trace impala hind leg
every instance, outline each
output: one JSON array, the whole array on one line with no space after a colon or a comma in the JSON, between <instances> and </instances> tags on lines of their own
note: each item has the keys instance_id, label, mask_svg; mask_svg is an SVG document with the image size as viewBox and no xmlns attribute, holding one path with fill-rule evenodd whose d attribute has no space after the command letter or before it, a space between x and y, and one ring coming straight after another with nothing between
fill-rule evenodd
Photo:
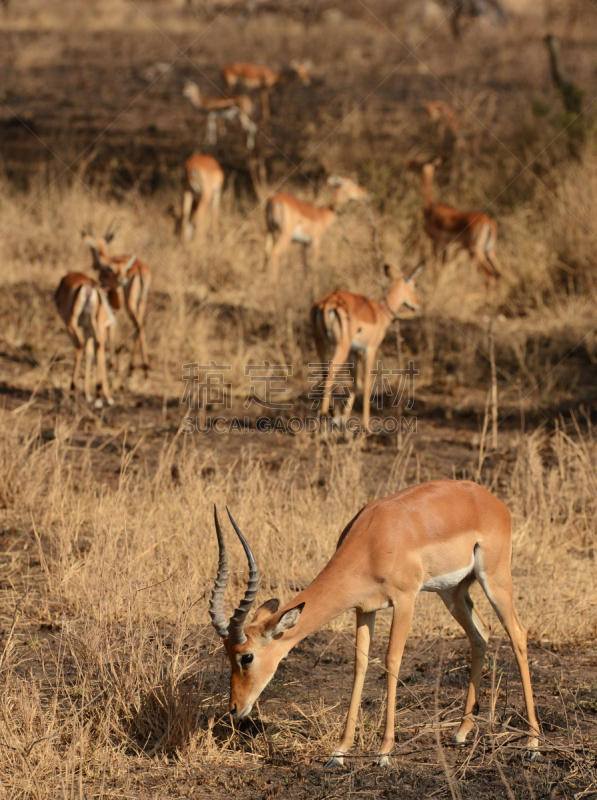
<instances>
[{"instance_id":1,"label":"impala hind leg","mask_svg":"<svg viewBox=\"0 0 597 800\"><path fill-rule=\"evenodd\" d=\"M490 631L490 626L481 613L476 609L468 591L472 581L468 578L452 590L439 593L449 612L464 630L470 642L472 654L468 689L463 716L459 727L453 738L454 744L463 744L468 734L474 726L472 716L478 713L479 686L485 658Z\"/></svg>"},{"instance_id":2,"label":"impala hind leg","mask_svg":"<svg viewBox=\"0 0 597 800\"><path fill-rule=\"evenodd\" d=\"M193 233L193 225L192 220L196 210L198 201L196 196L191 190L185 190L183 194L181 225L181 236L184 240L189 241L192 239Z\"/></svg>"},{"instance_id":3,"label":"impala hind leg","mask_svg":"<svg viewBox=\"0 0 597 800\"><path fill-rule=\"evenodd\" d=\"M539 727L535 711L527 654L527 633L516 613L513 602L513 588L509 563L510 556L508 552L508 562L502 563L497 561L489 567L489 563L484 566L481 554L477 552L475 562L475 574L511 641L521 680L526 710L526 716L529 727L528 749L535 750L538 746Z\"/></svg>"},{"instance_id":4,"label":"impala hind leg","mask_svg":"<svg viewBox=\"0 0 597 800\"><path fill-rule=\"evenodd\" d=\"M333 752L325 767L342 766L344 754L348 751L354 742L355 730L365 677L368 664L368 656L370 644L374 630L376 612L363 612L356 610L356 628L354 678L349 708L342 737L337 748Z\"/></svg>"},{"instance_id":5,"label":"impala hind leg","mask_svg":"<svg viewBox=\"0 0 597 800\"><path fill-rule=\"evenodd\" d=\"M331 399L332 392L336 383L336 373L346 362L349 356L350 350L350 343L343 343L338 345L331 362L328 362L327 375L324 384L324 391L320 409L320 416L324 416L328 414L331 402L333 408L333 403ZM348 400L350 403L350 393Z\"/></svg>"},{"instance_id":6,"label":"impala hind leg","mask_svg":"<svg viewBox=\"0 0 597 800\"><path fill-rule=\"evenodd\" d=\"M405 594L394 602L394 610L390 634L390 639L386 657L387 700L385 729L377 759L377 766L387 766L389 762L389 756L394 744L394 730L396 691L400 666L406 640L411 624L414 609L415 595Z\"/></svg>"}]
</instances>

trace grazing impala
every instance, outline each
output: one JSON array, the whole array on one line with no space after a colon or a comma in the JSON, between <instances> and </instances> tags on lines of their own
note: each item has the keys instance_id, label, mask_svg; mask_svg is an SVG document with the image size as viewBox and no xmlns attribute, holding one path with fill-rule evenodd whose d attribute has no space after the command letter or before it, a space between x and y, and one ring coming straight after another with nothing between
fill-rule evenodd
<instances>
[{"instance_id":1,"label":"grazing impala","mask_svg":"<svg viewBox=\"0 0 597 800\"><path fill-rule=\"evenodd\" d=\"M218 236L220 200L224 181L224 173L219 163L213 158L207 155L194 154L186 161L184 167L182 217L175 217L182 237L188 241L193 238L193 217L197 215L197 226L200 236L203 237L206 211L211 207L212 217L212 237L215 242Z\"/></svg>"},{"instance_id":2,"label":"grazing impala","mask_svg":"<svg viewBox=\"0 0 597 800\"><path fill-rule=\"evenodd\" d=\"M91 370L94 356L97 374L95 408L102 408L102 390L107 405L114 405L106 372L106 344L108 328L116 324L109 302L103 291L96 282L84 274L73 272L63 277L54 295L55 304L75 347L75 363L71 383L71 392L76 391L76 383L81 360L84 350L86 355L85 376L85 400L92 402L91 385Z\"/></svg>"},{"instance_id":3,"label":"grazing impala","mask_svg":"<svg viewBox=\"0 0 597 800\"><path fill-rule=\"evenodd\" d=\"M469 596L469 588L477 579L511 640L521 678L529 729L528 749L537 749L539 728L535 713L526 651L526 633L514 609L510 564L512 555L511 520L507 507L482 487L470 481L435 480L402 490L393 496L369 503L351 520L341 533L334 556L312 582L280 610L277 598L260 605L250 623L246 620L259 588L258 565L248 544L228 512L249 561L249 576L247 592L229 621L224 616L223 601L228 572L227 556L222 532L214 511L219 550L219 564L209 610L213 626L223 641L231 668L229 709L233 719L245 718L273 676L281 659L301 640L347 610L356 609L355 665L352 692L343 735L327 766L339 766L352 746L377 610L392 607L393 615L385 665L387 688L385 730L377 758L377 766L387 766L394 743L394 715L399 668L418 592L437 592L454 618L463 628L472 646L472 660L464 713L453 741L462 745L474 725L473 716L478 713L479 691L490 627Z\"/></svg>"},{"instance_id":4,"label":"grazing impala","mask_svg":"<svg viewBox=\"0 0 597 800\"><path fill-rule=\"evenodd\" d=\"M441 251L442 265L446 261L448 245L454 244L466 250L484 276L489 288L493 280L501 277L495 253L497 234L497 224L492 218L482 212L463 212L447 205L438 203L433 196L433 180L435 167L442 159L428 161L417 159L409 162L408 169L422 176L422 189L424 201L424 230L432 241L434 256L437 257Z\"/></svg>"},{"instance_id":5,"label":"grazing impala","mask_svg":"<svg viewBox=\"0 0 597 800\"><path fill-rule=\"evenodd\" d=\"M274 86L286 83L296 77L305 86L309 86L311 82L310 73L313 64L309 61L292 60L289 65L288 69L278 72L266 66L243 62L236 62L225 65L222 69L221 73L229 90L234 89L238 83L249 89L261 89L262 116L264 120L268 120L270 116L269 94Z\"/></svg>"},{"instance_id":6,"label":"grazing impala","mask_svg":"<svg viewBox=\"0 0 597 800\"><path fill-rule=\"evenodd\" d=\"M288 193L278 193L269 198L266 205L266 217L267 231L265 243L265 260L269 263L271 278L276 283L278 279L280 257L292 242L302 243L305 268L307 267L306 249L309 244L312 248L312 265L316 266L319 256L322 238L338 217L338 210L350 200L369 200L369 194L353 180L332 176L334 190L332 203L325 207L319 207L307 202L302 201Z\"/></svg>"},{"instance_id":7,"label":"grazing impala","mask_svg":"<svg viewBox=\"0 0 597 800\"><path fill-rule=\"evenodd\" d=\"M336 374L352 357L356 376L356 359L359 352L363 353L363 427L368 429L370 414L370 396L372 373L378 349L382 342L389 326L397 318L396 313L403 304L414 311L421 311L421 304L415 290L415 279L423 268L422 264L407 278L386 264L385 273L394 280L387 295L381 303L346 291L331 291L314 304L311 311L311 322L317 351L321 362L329 364L320 411L321 416L327 414ZM344 417L349 418L356 392L351 392L350 397L345 403Z\"/></svg>"},{"instance_id":8,"label":"grazing impala","mask_svg":"<svg viewBox=\"0 0 597 800\"><path fill-rule=\"evenodd\" d=\"M147 299L152 278L151 269L137 258L136 254L130 255L112 256L108 255L108 244L117 236L117 231L108 230L104 237L94 237L90 227L81 234L91 250L94 269L98 272L102 287L108 291L110 304L114 310L119 310L123 305L135 328L135 336L131 353L130 372L134 372L134 359L137 342L139 342L144 370L147 377L149 369L149 363L144 324Z\"/></svg>"},{"instance_id":9,"label":"grazing impala","mask_svg":"<svg viewBox=\"0 0 597 800\"><path fill-rule=\"evenodd\" d=\"M250 118L253 108L253 101L247 95L238 95L230 98L224 97L204 97L197 84L188 80L183 87L183 94L196 109L207 114L207 139L210 146L217 144L217 126L218 120L229 120L238 118L242 128L247 134L247 149L251 151L254 147L257 128Z\"/></svg>"}]
</instances>

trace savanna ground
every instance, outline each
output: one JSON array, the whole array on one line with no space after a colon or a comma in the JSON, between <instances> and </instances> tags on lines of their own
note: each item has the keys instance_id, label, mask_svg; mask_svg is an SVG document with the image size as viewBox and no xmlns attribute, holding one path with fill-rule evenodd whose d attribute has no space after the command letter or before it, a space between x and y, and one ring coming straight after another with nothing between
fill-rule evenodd
<instances>
[{"instance_id":1,"label":"savanna ground","mask_svg":"<svg viewBox=\"0 0 597 800\"><path fill-rule=\"evenodd\" d=\"M513 3L504 27L476 19L454 41L445 7L430 2L190 3L63 0L53 4L24 0L3 5L0 49L1 257L0 707L0 796L8 798L344 797L583 798L597 795L596 505L597 479L595 315L597 10L587 1ZM346 712L353 657L351 614L336 620L290 653L250 719L233 731L226 715L227 668L205 612L217 560L211 506L228 504L255 551L263 575L259 602L275 594L285 602L327 562L343 525L369 500L436 476L475 478L507 503L513 515L515 600L529 632L531 672L542 733L540 758L524 760L521 688L508 641L482 598L476 595L493 627L477 727L464 751L448 747L464 699L469 647L435 596L421 596L401 671L395 755L386 771L372 768L384 705L383 658L389 618L380 612L355 748L342 771L323 771ZM308 308L317 294L338 287L382 297L374 233L387 261L410 269L427 253L427 267L418 284L425 313L400 323L400 351L394 325L381 350L385 367L416 363L416 434L356 436L254 432L258 415L285 420L310 413L308 363L316 359L308 324ZM99 412L66 395L73 353L51 295L66 270L92 271L79 231L90 222L101 231L113 220L121 230L115 252L137 252L154 270L147 322L152 368L148 379L127 373L132 330L123 317L111 374L117 405ZM314 61L312 87L290 85L272 95L272 121L260 126L255 159L250 165L234 123L212 151L226 169L221 242L179 244L167 209L180 206L180 164L193 150L204 149L204 122L180 95L184 78L197 79L205 93L216 92L221 64L240 58L281 66L293 57ZM263 198L278 187L323 204L325 176L333 171L355 177L372 192L371 212L355 203L325 238L321 268L304 276L299 250L289 253L279 287L271 287L263 268ZM437 195L459 207L485 209L498 220L504 278L489 301L481 279L465 257L434 265L422 231L420 185L404 168L409 157L441 153ZM250 418L244 432L183 434L182 364L229 364L233 415ZM245 364L291 364L289 412L243 407L250 386ZM570 77L584 91L581 114L567 113L551 82L543 36L558 34ZM488 432L488 327L493 319L500 423L496 449ZM447 101L459 112L455 138L428 122L421 105L432 98ZM229 609L244 588L245 561L229 527L225 528L232 562Z\"/></svg>"}]
</instances>

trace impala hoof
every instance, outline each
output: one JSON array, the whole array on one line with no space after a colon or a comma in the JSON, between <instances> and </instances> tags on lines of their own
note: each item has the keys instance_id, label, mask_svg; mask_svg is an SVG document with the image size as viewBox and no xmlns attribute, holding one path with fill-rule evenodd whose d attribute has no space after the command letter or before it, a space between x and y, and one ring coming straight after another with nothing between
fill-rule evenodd
<instances>
[{"instance_id":1,"label":"impala hoof","mask_svg":"<svg viewBox=\"0 0 597 800\"><path fill-rule=\"evenodd\" d=\"M325 769L337 768L338 767L343 767L344 763L343 758L343 754L333 754L330 758L325 765Z\"/></svg>"},{"instance_id":2,"label":"impala hoof","mask_svg":"<svg viewBox=\"0 0 597 800\"><path fill-rule=\"evenodd\" d=\"M110 397L110 398L107 399L106 402L108 406L113 406L114 404L114 399Z\"/></svg>"},{"instance_id":3,"label":"impala hoof","mask_svg":"<svg viewBox=\"0 0 597 800\"><path fill-rule=\"evenodd\" d=\"M379 754L376 759L375 766L384 768L387 767L391 764L390 763L389 755Z\"/></svg>"},{"instance_id":4,"label":"impala hoof","mask_svg":"<svg viewBox=\"0 0 597 800\"><path fill-rule=\"evenodd\" d=\"M527 746L528 748L526 752L523 757L523 760L528 762L537 760L541 760L542 756L538 748L538 742L535 738L529 742Z\"/></svg>"},{"instance_id":5,"label":"impala hoof","mask_svg":"<svg viewBox=\"0 0 597 800\"><path fill-rule=\"evenodd\" d=\"M102 408L103 404L101 399L99 398L97 398L94 403L94 408L98 410L99 410Z\"/></svg>"},{"instance_id":6,"label":"impala hoof","mask_svg":"<svg viewBox=\"0 0 597 800\"><path fill-rule=\"evenodd\" d=\"M92 403L93 401L93 397L90 395L86 394L85 397L85 401L88 403Z\"/></svg>"}]
</instances>

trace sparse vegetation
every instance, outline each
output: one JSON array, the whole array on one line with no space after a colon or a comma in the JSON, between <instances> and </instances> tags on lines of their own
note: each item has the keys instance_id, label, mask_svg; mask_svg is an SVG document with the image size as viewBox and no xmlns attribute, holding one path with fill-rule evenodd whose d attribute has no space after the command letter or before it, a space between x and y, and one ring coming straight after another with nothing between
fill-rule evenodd
<instances>
[{"instance_id":1,"label":"sparse vegetation","mask_svg":"<svg viewBox=\"0 0 597 800\"><path fill-rule=\"evenodd\" d=\"M456 46L436 3L303 4L211 4L64 0L55 6L27 1L5 6L0 61L5 70L0 126L3 175L0 199L0 388L0 798L135 797L383 797L471 797L590 797L597 783L595 636L597 632L597 440L594 433L597 176L594 51L597 11L580 0L561 6L512 8L506 27L495 29L488 20L467 23ZM518 741L525 726L518 677L508 648L492 637L475 742L462 752L445 747L460 713L469 660L467 643L436 597L420 596L398 690L396 756L385 773L369 768L383 713L381 645L375 645L350 769L329 775L321 767L343 722L352 669L352 618L344 617L301 645L281 667L252 719L233 731L226 715L226 671L206 611L217 559L212 522L212 504L229 505L259 560L263 581L258 603L275 595L286 601L328 561L344 523L368 500L433 477L473 478L506 501L513 515L515 604L529 631L531 669L542 731L542 760L523 765ZM416 361L416 434L371 437L257 434L253 425L263 409L243 407L251 386L246 364L291 364L292 415L309 414L309 362L317 359L307 318L314 298L333 288L383 297L380 251L395 267L414 268L425 252L428 264L417 284L425 315L400 321L400 349L391 331L380 349L387 365ZM91 222L100 231L115 219L121 231L113 252L137 253L154 271L146 323L151 372L128 377L133 328L123 317L109 377L117 405L99 414L67 394L73 350L50 297L67 271L89 271L89 255L79 233ZM180 208L182 163L203 146L204 123L180 94L185 78L215 94L221 66L234 57L282 66L292 58L313 60L312 85L291 84L270 94L272 119L257 137L255 155L248 162L243 132L232 127L212 151L226 171L219 242L180 242L166 209ZM320 267L305 277L299 247L282 258L280 286L270 285L263 264L264 200L269 192L285 190L322 205L329 173L351 176L372 193L371 209L353 203L324 237ZM460 209L483 209L498 221L502 280L489 301L483 281L466 257L434 265L423 229L419 181L405 169L409 159L441 151L435 194ZM250 419L244 433L182 434L182 364L228 364L234 416ZM561 99L552 86L543 38L548 29L559 37L570 80L584 91L582 115L563 114ZM493 318L500 418L498 450L488 443L488 326ZM458 114L450 137L431 123L422 105L443 98ZM231 536L231 608L244 584L245 560ZM376 637L383 642L389 619L380 612ZM479 592L475 597L497 631L498 623Z\"/></svg>"}]
</instances>

